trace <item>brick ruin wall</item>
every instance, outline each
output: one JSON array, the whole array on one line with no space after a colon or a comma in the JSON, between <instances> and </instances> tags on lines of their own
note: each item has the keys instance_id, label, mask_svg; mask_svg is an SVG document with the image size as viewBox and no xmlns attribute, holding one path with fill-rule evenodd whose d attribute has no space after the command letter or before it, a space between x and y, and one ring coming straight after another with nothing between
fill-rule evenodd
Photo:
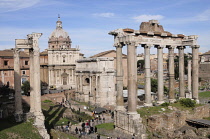
<instances>
[{"instance_id":1,"label":"brick ruin wall","mask_svg":"<svg viewBox=\"0 0 210 139\"><path fill-rule=\"evenodd\" d=\"M173 131L185 125L186 123L186 119L201 119L204 117L208 117L210 116L209 105L205 105L203 106L194 108L193 112L185 111L175 111L171 113L164 113L159 115L155 115L148 117L147 122L147 126L150 131L156 131L156 132L164 130Z\"/></svg>"}]
</instances>

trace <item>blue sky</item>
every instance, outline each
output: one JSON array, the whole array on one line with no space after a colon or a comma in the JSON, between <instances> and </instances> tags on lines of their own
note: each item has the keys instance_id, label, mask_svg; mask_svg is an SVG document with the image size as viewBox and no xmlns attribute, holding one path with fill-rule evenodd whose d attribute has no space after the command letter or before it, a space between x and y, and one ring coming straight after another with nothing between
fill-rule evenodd
<instances>
[{"instance_id":1,"label":"blue sky","mask_svg":"<svg viewBox=\"0 0 210 139\"><path fill-rule=\"evenodd\" d=\"M81 52L85 54L86 57L96 54L103 51L114 49L113 44L113 36L108 35L109 31L120 28L130 28L138 30L139 26L142 21L147 21L151 19L157 19L167 32L168 31L174 34L199 35L198 43L200 46L200 52L205 52L209 50L210 42L210 0L131 0L0 0L0 50L13 48L15 44L15 39L21 39L26 38L26 35L35 32L43 33L43 35L40 39L40 47L42 51L48 47L48 38L53 30L55 29L58 14L60 14L63 25L63 29L68 32L72 41L72 47L79 45ZM143 53L143 48L138 47L137 53ZM156 53L156 49L152 48L150 53ZM184 52L191 52L191 48L187 48ZM123 51L126 53L126 46ZM163 52L167 52L166 48Z\"/></svg>"}]
</instances>

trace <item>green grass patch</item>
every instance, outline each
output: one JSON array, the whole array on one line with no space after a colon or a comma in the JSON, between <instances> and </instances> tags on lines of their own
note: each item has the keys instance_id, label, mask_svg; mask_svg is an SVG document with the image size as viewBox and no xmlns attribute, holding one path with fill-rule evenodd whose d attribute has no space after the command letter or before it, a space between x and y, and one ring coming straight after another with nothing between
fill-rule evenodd
<instances>
[{"instance_id":1,"label":"green grass patch","mask_svg":"<svg viewBox=\"0 0 210 139\"><path fill-rule=\"evenodd\" d=\"M172 111L166 108L168 107L160 106L156 106L154 107L143 107L137 110L137 111L140 115L142 117L151 116L152 115L159 114L164 112L167 113ZM165 108L165 111L162 111L161 108Z\"/></svg>"},{"instance_id":2,"label":"green grass patch","mask_svg":"<svg viewBox=\"0 0 210 139\"><path fill-rule=\"evenodd\" d=\"M63 139L78 139L78 138L73 136L60 131L52 129L51 132L50 132L53 139L60 139L58 138Z\"/></svg>"},{"instance_id":3,"label":"green grass patch","mask_svg":"<svg viewBox=\"0 0 210 139\"><path fill-rule=\"evenodd\" d=\"M45 100L42 102L46 103L53 102L50 100Z\"/></svg>"},{"instance_id":4,"label":"green grass patch","mask_svg":"<svg viewBox=\"0 0 210 139\"><path fill-rule=\"evenodd\" d=\"M202 119L210 120L210 117L205 117Z\"/></svg>"},{"instance_id":5,"label":"green grass patch","mask_svg":"<svg viewBox=\"0 0 210 139\"><path fill-rule=\"evenodd\" d=\"M104 123L102 124L101 124L95 126L99 129L112 130L114 129L114 123Z\"/></svg>"},{"instance_id":6,"label":"green grass patch","mask_svg":"<svg viewBox=\"0 0 210 139\"><path fill-rule=\"evenodd\" d=\"M167 105L165 106L161 106L147 107L143 107L137 110L137 111L140 115L141 117L145 117L157 114L165 113L169 113L173 111L171 110L169 110L167 106ZM169 106L176 107L178 110L185 111L187 110L191 112L193 111L193 108L191 107L186 107L181 104L179 103L181 102L177 102L175 103L169 103ZM195 108L196 107L202 106L202 104L195 104ZM165 108L165 111L162 111L161 108Z\"/></svg>"},{"instance_id":7,"label":"green grass patch","mask_svg":"<svg viewBox=\"0 0 210 139\"><path fill-rule=\"evenodd\" d=\"M204 92L200 92L199 94L199 98L206 98L210 97L210 91L206 91Z\"/></svg>"},{"instance_id":8,"label":"green grass patch","mask_svg":"<svg viewBox=\"0 0 210 139\"><path fill-rule=\"evenodd\" d=\"M0 138L3 139L31 139L29 138L37 139L41 139L41 137L38 132L36 128L32 125L32 120L31 122L17 123L9 121L4 119L5 120L0 120Z\"/></svg>"}]
</instances>

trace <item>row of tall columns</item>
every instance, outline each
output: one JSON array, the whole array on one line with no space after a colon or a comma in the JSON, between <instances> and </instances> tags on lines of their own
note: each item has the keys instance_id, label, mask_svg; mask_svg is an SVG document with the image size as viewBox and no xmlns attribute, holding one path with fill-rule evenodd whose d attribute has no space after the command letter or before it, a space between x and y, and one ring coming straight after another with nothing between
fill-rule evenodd
<instances>
[{"instance_id":1,"label":"row of tall columns","mask_svg":"<svg viewBox=\"0 0 210 139\"><path fill-rule=\"evenodd\" d=\"M134 43L131 43L127 45L127 57L128 79L128 112L131 113L135 113L136 111L137 87L137 82L136 65L137 61L135 55L136 57L136 47ZM119 110L123 108L124 107L123 96L123 86L122 59L122 46L116 46L117 57L117 63L116 61L117 69L117 93L116 100L117 108L115 109ZM150 51L151 45L147 45L145 44L141 46L144 47L145 59L145 106L151 106L151 92L150 69ZM158 63L158 99L157 103L161 104L164 103L164 95L163 72L163 46L158 45L154 47L158 48L157 49ZM192 70L193 72L192 77L193 83L192 81L192 91L193 99L197 101L198 101L198 51L199 45L194 45L196 46L192 46L192 56L193 54L192 63ZM174 48L176 47L171 46L167 46L169 53L169 99L170 103L175 101L175 96L174 85L175 81L174 74ZM178 46L179 54L179 78L180 98L185 98L185 94L184 67L184 52L185 46ZM187 74L189 78L188 81L191 80L191 72ZM189 90L191 90L191 85L189 82L188 89ZM188 69L191 68L189 65Z\"/></svg>"},{"instance_id":2,"label":"row of tall columns","mask_svg":"<svg viewBox=\"0 0 210 139\"><path fill-rule=\"evenodd\" d=\"M22 116L23 112L22 107L22 102L21 87L21 81L20 66L20 59L19 54L20 56L20 50L18 49L14 49L14 81L15 97L15 116L16 122L21 122L22 120Z\"/></svg>"}]
</instances>

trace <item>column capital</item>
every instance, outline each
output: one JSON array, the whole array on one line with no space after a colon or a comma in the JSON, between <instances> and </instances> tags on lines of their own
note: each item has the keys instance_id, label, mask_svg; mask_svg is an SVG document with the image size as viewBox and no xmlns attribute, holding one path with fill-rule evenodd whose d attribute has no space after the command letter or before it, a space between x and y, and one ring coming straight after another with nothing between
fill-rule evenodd
<instances>
[{"instance_id":1,"label":"column capital","mask_svg":"<svg viewBox=\"0 0 210 139\"><path fill-rule=\"evenodd\" d=\"M119 48L123 48L124 45L122 44L115 44L114 47Z\"/></svg>"},{"instance_id":2,"label":"column capital","mask_svg":"<svg viewBox=\"0 0 210 139\"><path fill-rule=\"evenodd\" d=\"M186 48L185 46L177 46L177 50L178 49L182 50Z\"/></svg>"},{"instance_id":3,"label":"column capital","mask_svg":"<svg viewBox=\"0 0 210 139\"><path fill-rule=\"evenodd\" d=\"M149 44L141 44L141 46L145 48L149 48L149 49L155 45Z\"/></svg>"},{"instance_id":4,"label":"column capital","mask_svg":"<svg viewBox=\"0 0 210 139\"><path fill-rule=\"evenodd\" d=\"M155 45L155 48L160 49L166 48L165 47L165 45Z\"/></svg>"},{"instance_id":5,"label":"column capital","mask_svg":"<svg viewBox=\"0 0 210 139\"><path fill-rule=\"evenodd\" d=\"M133 41L134 42L128 42L125 44L130 45L137 47L139 44L137 42Z\"/></svg>"},{"instance_id":6,"label":"column capital","mask_svg":"<svg viewBox=\"0 0 210 139\"><path fill-rule=\"evenodd\" d=\"M175 49L177 47L174 45L166 45L166 48L171 49Z\"/></svg>"},{"instance_id":7,"label":"column capital","mask_svg":"<svg viewBox=\"0 0 210 139\"><path fill-rule=\"evenodd\" d=\"M20 51L20 49L16 48L14 50L13 48L14 57L13 55L14 58L19 57Z\"/></svg>"},{"instance_id":8,"label":"column capital","mask_svg":"<svg viewBox=\"0 0 210 139\"><path fill-rule=\"evenodd\" d=\"M196 49L200 48L200 45L194 45L190 46L192 49Z\"/></svg>"}]
</instances>

